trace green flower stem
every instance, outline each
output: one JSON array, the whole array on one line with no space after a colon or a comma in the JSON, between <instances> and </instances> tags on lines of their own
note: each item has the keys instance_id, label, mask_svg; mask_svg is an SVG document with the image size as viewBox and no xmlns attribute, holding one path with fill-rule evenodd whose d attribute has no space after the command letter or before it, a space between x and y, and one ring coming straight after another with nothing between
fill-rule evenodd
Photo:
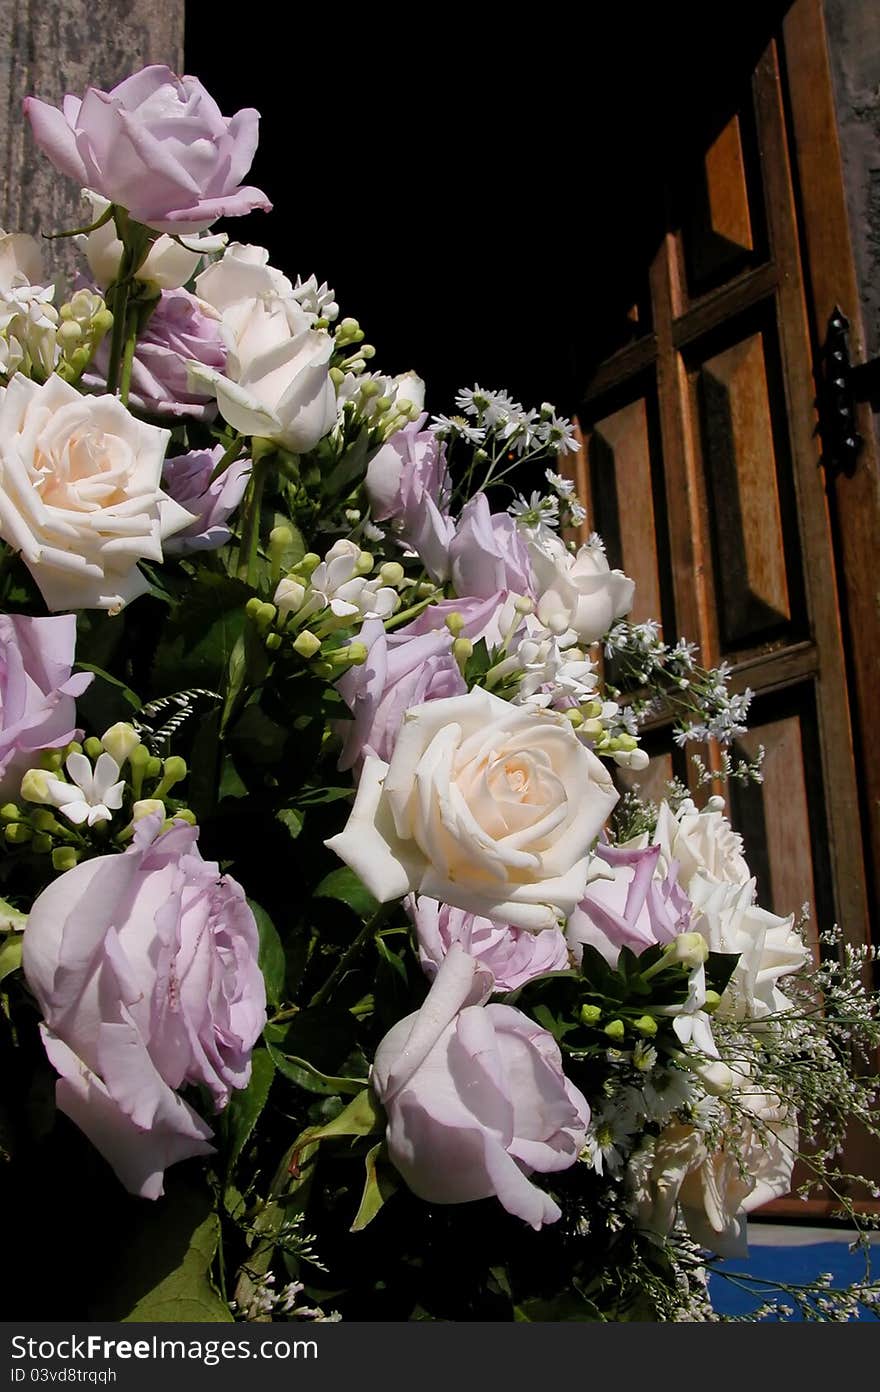
<instances>
[{"instance_id":1,"label":"green flower stem","mask_svg":"<svg viewBox=\"0 0 880 1392\"><path fill-rule=\"evenodd\" d=\"M125 331L130 279L130 272L128 268L129 256L125 252L120 269L120 278L108 292L107 300L112 302L113 321L107 377L107 392L112 394L116 392L120 376L120 370L125 342Z\"/></svg>"},{"instance_id":2,"label":"green flower stem","mask_svg":"<svg viewBox=\"0 0 880 1392\"><path fill-rule=\"evenodd\" d=\"M309 1002L309 1008L314 1008L324 1004L340 981L360 955L377 930L389 915L394 902L380 906L376 913L364 924L323 985L315 994Z\"/></svg>"},{"instance_id":3,"label":"green flower stem","mask_svg":"<svg viewBox=\"0 0 880 1392\"><path fill-rule=\"evenodd\" d=\"M238 563L238 576L252 587L256 586L261 511L265 477L265 462L254 459L244 512Z\"/></svg>"},{"instance_id":4,"label":"green flower stem","mask_svg":"<svg viewBox=\"0 0 880 1392\"><path fill-rule=\"evenodd\" d=\"M212 473L210 481L212 483L218 478L237 460L240 455L243 443L243 436L237 433L219 461Z\"/></svg>"},{"instance_id":5,"label":"green flower stem","mask_svg":"<svg viewBox=\"0 0 880 1392\"><path fill-rule=\"evenodd\" d=\"M432 604L437 602L442 596L438 590L438 593L430 595L406 609L399 612L385 622L385 631L390 631L412 618L416 617Z\"/></svg>"},{"instance_id":6,"label":"green flower stem","mask_svg":"<svg viewBox=\"0 0 880 1392\"><path fill-rule=\"evenodd\" d=\"M134 356L137 342L139 323L138 309L133 307L127 314L127 326L122 353L119 381L119 393L120 399L124 405L128 405Z\"/></svg>"}]
</instances>

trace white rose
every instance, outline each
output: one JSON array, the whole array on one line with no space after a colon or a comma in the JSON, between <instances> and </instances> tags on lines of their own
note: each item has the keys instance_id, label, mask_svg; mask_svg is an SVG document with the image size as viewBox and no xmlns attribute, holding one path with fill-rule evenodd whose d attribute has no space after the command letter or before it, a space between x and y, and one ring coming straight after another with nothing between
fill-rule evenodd
<instances>
[{"instance_id":1,"label":"white rose","mask_svg":"<svg viewBox=\"0 0 880 1392\"><path fill-rule=\"evenodd\" d=\"M634 594L634 582L621 571L610 569L603 550L598 546L582 545L575 554L570 553L557 535L529 536L528 548L538 592L537 614L541 621L556 631L561 631L563 624L575 633L581 643L591 643L600 639L617 621L630 611Z\"/></svg>"},{"instance_id":2,"label":"white rose","mask_svg":"<svg viewBox=\"0 0 880 1392\"><path fill-rule=\"evenodd\" d=\"M170 432L136 420L115 396L84 396L55 375L42 385L17 375L0 395L0 537L22 555L50 610L97 608L115 611L150 587L136 565L141 558L161 563L163 539L194 521L191 515L160 490L163 460Z\"/></svg>"},{"instance_id":3,"label":"white rose","mask_svg":"<svg viewBox=\"0 0 880 1392\"><path fill-rule=\"evenodd\" d=\"M232 244L224 256L196 279L197 294L219 312L229 353L225 375L196 362L189 365L192 378L215 394L223 419L243 434L268 438L299 454L312 449L336 422L336 392L328 372L334 344L328 333L310 328L315 318L298 303L288 279L268 264L268 253L262 248Z\"/></svg>"},{"instance_id":4,"label":"white rose","mask_svg":"<svg viewBox=\"0 0 880 1392\"><path fill-rule=\"evenodd\" d=\"M227 242L225 234L193 234L177 239L163 233L153 241L149 253L134 274L136 279L153 284L162 291L183 287L191 278L205 255L221 250ZM96 283L106 289L117 277L123 250L114 223L111 219L98 229L76 239L84 251ZM93 192L86 192L85 196L90 204L93 222L98 220L110 205L107 199Z\"/></svg>"},{"instance_id":5,"label":"white rose","mask_svg":"<svg viewBox=\"0 0 880 1392\"><path fill-rule=\"evenodd\" d=\"M567 721L554 713L511 705L484 690L476 688L468 694L424 703L406 713L390 764L371 756L365 761L355 805L345 830L326 843L359 874L376 898L384 902L415 892L479 915L536 932L556 925L583 898L591 847L618 798L607 769L578 740Z\"/></svg>"},{"instance_id":6,"label":"white rose","mask_svg":"<svg viewBox=\"0 0 880 1392\"><path fill-rule=\"evenodd\" d=\"M676 814L665 801L660 805L653 841L659 845L667 865L673 860L679 863L679 882L686 893L690 894L690 883L698 871L715 883L742 885L751 880L751 873L742 853L743 847L742 838L732 828L723 813L724 801L720 796L710 798L701 812L689 798L681 804Z\"/></svg>"},{"instance_id":7,"label":"white rose","mask_svg":"<svg viewBox=\"0 0 880 1392\"><path fill-rule=\"evenodd\" d=\"M690 1235L699 1245L724 1257L746 1255L746 1214L788 1191L798 1143L797 1122L775 1094L762 1092L740 1073L737 1077L736 1110L728 1119L725 1131L736 1138L736 1153L721 1147L710 1151L705 1133L695 1126L674 1122L632 1159L628 1176L631 1208L641 1228L664 1235L671 1231L679 1207Z\"/></svg>"},{"instance_id":8,"label":"white rose","mask_svg":"<svg viewBox=\"0 0 880 1392\"><path fill-rule=\"evenodd\" d=\"M699 871L691 880L688 892L696 912L692 924L704 937L712 951L740 956L718 1010L719 1015L744 1019L760 1019L790 1008L790 1003L777 986L779 979L800 969L808 959L808 952L800 936L794 929L794 916L779 917L753 903L756 883L753 879L741 885L715 882Z\"/></svg>"}]
</instances>

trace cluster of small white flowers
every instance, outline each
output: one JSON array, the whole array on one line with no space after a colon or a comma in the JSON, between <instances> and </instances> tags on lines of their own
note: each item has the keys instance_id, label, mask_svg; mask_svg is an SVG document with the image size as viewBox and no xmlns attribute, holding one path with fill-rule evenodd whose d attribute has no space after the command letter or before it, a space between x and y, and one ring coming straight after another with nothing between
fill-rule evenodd
<instances>
[{"instance_id":1,"label":"cluster of small white flowers","mask_svg":"<svg viewBox=\"0 0 880 1392\"><path fill-rule=\"evenodd\" d=\"M513 699L515 704L529 704L543 707L577 703L589 698L596 688L598 677L595 665L577 648L564 649L556 635L545 633L522 637L511 656L522 674L516 694Z\"/></svg>"},{"instance_id":2,"label":"cluster of small white flowers","mask_svg":"<svg viewBox=\"0 0 880 1392\"><path fill-rule=\"evenodd\" d=\"M560 522L558 498L533 491L528 499L520 494L509 507L508 512L516 521L518 526L529 534L539 534L545 529L551 529L555 532Z\"/></svg>"},{"instance_id":3,"label":"cluster of small white flowers","mask_svg":"<svg viewBox=\"0 0 880 1392\"><path fill-rule=\"evenodd\" d=\"M575 485L573 480L567 479L548 468L545 472L545 476L560 500L562 525L579 528L586 519L588 512L575 495Z\"/></svg>"},{"instance_id":4,"label":"cluster of small white flowers","mask_svg":"<svg viewBox=\"0 0 880 1392\"><path fill-rule=\"evenodd\" d=\"M327 631L340 624L359 623L368 618L388 619L400 603L397 589L384 581L390 573L395 580L403 577L402 567L380 569L379 576L373 576L375 557L350 540L340 538L310 572L307 566L293 572L279 582L274 595L274 604L282 620L295 614L298 625L319 616L324 616Z\"/></svg>"},{"instance_id":5,"label":"cluster of small white flowers","mask_svg":"<svg viewBox=\"0 0 880 1392\"><path fill-rule=\"evenodd\" d=\"M521 458L550 453L577 452L578 444L573 423L557 414L554 406L545 402L538 408L525 408L505 390L488 390L476 385L456 393L455 404L462 414L458 417L438 416L433 418L430 428L442 436L462 438L475 445L485 445L491 439L503 446L504 450Z\"/></svg>"},{"instance_id":6,"label":"cluster of small white flowers","mask_svg":"<svg viewBox=\"0 0 880 1392\"><path fill-rule=\"evenodd\" d=\"M245 1321L256 1322L281 1315L291 1320L304 1320L314 1322L340 1322L341 1316L338 1312L326 1313L319 1307L296 1303L305 1289L302 1282L291 1281L276 1292L274 1273L270 1272L255 1281L247 1305L240 1307L235 1300L230 1301L230 1308L234 1314L240 1314Z\"/></svg>"},{"instance_id":7,"label":"cluster of small white flowers","mask_svg":"<svg viewBox=\"0 0 880 1392\"><path fill-rule=\"evenodd\" d=\"M345 424L346 410L359 423L366 423L372 428L372 444L381 443L416 418L419 413L419 405L403 394L405 390L403 377L394 378L378 372L366 372L364 360L346 359L345 367L334 369L339 415L338 430Z\"/></svg>"},{"instance_id":8,"label":"cluster of small white flowers","mask_svg":"<svg viewBox=\"0 0 880 1392\"><path fill-rule=\"evenodd\" d=\"M663 642L657 620L635 625L623 620L615 624L606 637L605 656L617 660L626 678L657 689L649 702L635 705L641 722L656 711L658 699L670 701L681 714L673 736L680 748L693 741L704 742L710 739L727 746L746 732L747 713L754 694L749 688L738 694L729 691L731 668L724 661L715 669L703 669L695 661L696 645L682 638L672 646Z\"/></svg>"},{"instance_id":9,"label":"cluster of small white flowers","mask_svg":"<svg viewBox=\"0 0 880 1392\"><path fill-rule=\"evenodd\" d=\"M305 282L298 276L291 296L297 300L304 310L326 325L335 321L339 313L339 307L335 300L335 292L324 282L319 285L316 277L313 273Z\"/></svg>"},{"instance_id":10,"label":"cluster of small white flowers","mask_svg":"<svg viewBox=\"0 0 880 1392\"><path fill-rule=\"evenodd\" d=\"M53 304L54 286L13 285L9 290L0 293L0 371L8 377L17 372L42 380L52 374L59 357L57 334L59 315Z\"/></svg>"}]
</instances>

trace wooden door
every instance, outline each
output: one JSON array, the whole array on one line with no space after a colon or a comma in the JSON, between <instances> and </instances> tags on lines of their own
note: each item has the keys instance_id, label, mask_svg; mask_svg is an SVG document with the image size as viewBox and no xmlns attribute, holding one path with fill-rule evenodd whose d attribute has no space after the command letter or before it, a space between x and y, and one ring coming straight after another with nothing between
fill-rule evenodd
<instances>
[{"instance_id":1,"label":"wooden door","mask_svg":"<svg viewBox=\"0 0 880 1392\"><path fill-rule=\"evenodd\" d=\"M733 689L756 692L741 753L765 752L763 784L728 784L726 795L764 906L785 915L810 902L813 928L838 923L854 944L870 940L871 837L877 838L880 743L859 728L859 710L874 723L869 697L880 660L880 636L874 591L865 596L866 549L877 519L876 459L870 439L855 497L841 497L822 472L817 434L815 365L833 297L855 299L820 1L797 0L742 87L740 100L693 158L679 160L672 149L660 207L645 208L645 219L658 218L655 256L642 268L627 267L628 286L644 271L642 292L629 310L623 344L615 337L585 386L579 417L584 441L573 467L588 515L583 534L595 528L605 537L610 562L637 580L635 619L659 618L670 641L682 634L700 643L704 665L731 664ZM673 744L669 720L660 719L646 738L651 767L631 780L656 798L673 772L695 787L690 758ZM855 1141L846 1162L858 1172L880 1171L876 1147ZM830 272L829 259L850 269Z\"/></svg>"}]
</instances>

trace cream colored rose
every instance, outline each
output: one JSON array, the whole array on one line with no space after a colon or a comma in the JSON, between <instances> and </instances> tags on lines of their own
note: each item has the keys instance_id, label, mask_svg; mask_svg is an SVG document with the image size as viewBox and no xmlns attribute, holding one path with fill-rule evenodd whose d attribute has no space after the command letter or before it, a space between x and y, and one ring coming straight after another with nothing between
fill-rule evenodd
<instances>
[{"instance_id":1,"label":"cream colored rose","mask_svg":"<svg viewBox=\"0 0 880 1392\"><path fill-rule=\"evenodd\" d=\"M679 1208L692 1238L700 1245L725 1257L746 1255L746 1214L788 1191L798 1143L797 1123L776 1095L759 1090L738 1074L739 1087L733 1095L736 1108L724 1127L725 1134L736 1138L736 1151L720 1147L710 1151L704 1132L694 1126L675 1122L640 1150L630 1163L628 1181L630 1207L640 1227L665 1236L671 1229Z\"/></svg>"},{"instance_id":2,"label":"cream colored rose","mask_svg":"<svg viewBox=\"0 0 880 1392\"><path fill-rule=\"evenodd\" d=\"M690 881L688 893L694 908L693 927L702 934L713 952L738 955L738 961L718 1008L720 1017L758 1020L790 1008L791 1004L779 988L779 979L797 971L806 963L809 954L800 936L794 929L794 916L780 917L754 904L755 880L750 880L742 885L715 882L699 871Z\"/></svg>"},{"instance_id":3,"label":"cream colored rose","mask_svg":"<svg viewBox=\"0 0 880 1392\"><path fill-rule=\"evenodd\" d=\"M84 396L55 375L41 385L17 375L0 395L0 537L21 554L51 611L95 607L115 611L150 587L136 565L140 559L162 562L162 540L193 521L192 515L167 496L159 487L169 432L136 420L114 396Z\"/></svg>"},{"instance_id":4,"label":"cream colored rose","mask_svg":"<svg viewBox=\"0 0 880 1392\"><path fill-rule=\"evenodd\" d=\"M315 316L302 308L287 277L268 264L268 254L263 248L232 244L222 259L209 267L195 281L198 295L220 313L229 355L225 374L196 363L189 365L192 379L215 394L222 418L243 434L268 438L297 453L309 451L335 425L337 410L335 389L329 373L334 340L325 332L311 328Z\"/></svg>"},{"instance_id":5,"label":"cream colored rose","mask_svg":"<svg viewBox=\"0 0 880 1392\"><path fill-rule=\"evenodd\" d=\"M540 539L530 538L528 548L538 592L537 614L541 621L558 633L570 628L581 643L592 643L603 637L616 621L629 612L633 602L634 582L621 571L610 569L601 546L582 545L576 553L569 552L560 539L552 534Z\"/></svg>"},{"instance_id":6,"label":"cream colored rose","mask_svg":"<svg viewBox=\"0 0 880 1392\"><path fill-rule=\"evenodd\" d=\"M716 796L709 799L704 810L699 811L691 800L685 800L674 814L666 801L660 805L653 842L660 845L666 863L676 860L679 866L678 883L690 895L690 883L698 871L714 883L742 885L751 880L751 873L743 855L742 837L733 830L724 814L724 799Z\"/></svg>"},{"instance_id":7,"label":"cream colored rose","mask_svg":"<svg viewBox=\"0 0 880 1392\"><path fill-rule=\"evenodd\" d=\"M407 712L389 765L372 756L365 761L354 807L346 828L327 843L359 876L382 903L415 892L476 914L536 932L552 926L573 911L585 890L590 849L619 796L604 765L578 741L567 721L552 712L512 706L484 690L476 689L467 694L425 703Z\"/></svg>"}]
</instances>

